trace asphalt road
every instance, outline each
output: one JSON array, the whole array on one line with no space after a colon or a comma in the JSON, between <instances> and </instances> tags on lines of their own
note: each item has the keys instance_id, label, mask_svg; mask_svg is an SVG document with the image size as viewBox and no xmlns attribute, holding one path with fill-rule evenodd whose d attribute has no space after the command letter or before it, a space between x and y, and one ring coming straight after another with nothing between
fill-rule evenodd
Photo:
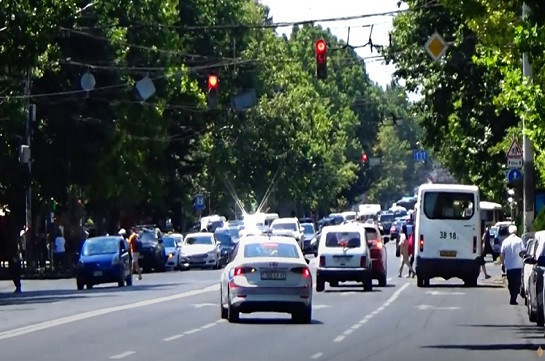
<instances>
[{"instance_id":1,"label":"asphalt road","mask_svg":"<svg viewBox=\"0 0 545 361\"><path fill-rule=\"evenodd\" d=\"M337 360L341 361L382 360L539 360L538 346L545 348L543 330L528 321L525 307L519 298L519 306L508 306L508 293L502 281L499 266L489 263L487 267L494 278L486 281L481 280L478 288L464 288L461 281L433 279L431 288L417 288L415 279L397 278L398 259L393 256L393 244L388 244L390 285L384 288L375 287L372 293L364 293L359 285L342 283L340 288L327 288L325 293L314 293L312 325L292 325L289 315L269 313L242 314L240 324L230 324L219 318L219 271L197 270L146 275L132 287L98 286L91 290L75 291L75 280L24 281L22 295L13 295L11 282L0 281L0 361L54 360L58 361L87 360L197 360L202 361Z\"/></svg>"}]
</instances>

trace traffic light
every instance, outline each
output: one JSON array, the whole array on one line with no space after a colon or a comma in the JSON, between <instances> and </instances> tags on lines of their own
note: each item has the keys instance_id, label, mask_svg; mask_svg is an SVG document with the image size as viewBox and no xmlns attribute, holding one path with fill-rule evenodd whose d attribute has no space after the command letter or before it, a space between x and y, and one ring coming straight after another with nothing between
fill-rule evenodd
<instances>
[{"instance_id":1,"label":"traffic light","mask_svg":"<svg viewBox=\"0 0 545 361\"><path fill-rule=\"evenodd\" d=\"M327 43L322 39L318 39L315 44L316 58L317 63L316 64L316 73L317 79L327 79Z\"/></svg>"},{"instance_id":2,"label":"traffic light","mask_svg":"<svg viewBox=\"0 0 545 361\"><path fill-rule=\"evenodd\" d=\"M363 164L364 162L364 164L368 162L368 156L365 152L363 154L362 152L361 160Z\"/></svg>"},{"instance_id":3,"label":"traffic light","mask_svg":"<svg viewBox=\"0 0 545 361\"><path fill-rule=\"evenodd\" d=\"M219 80L218 76L214 74L210 74L208 77L207 85L208 89L207 100L209 109L215 109L217 102Z\"/></svg>"}]
</instances>

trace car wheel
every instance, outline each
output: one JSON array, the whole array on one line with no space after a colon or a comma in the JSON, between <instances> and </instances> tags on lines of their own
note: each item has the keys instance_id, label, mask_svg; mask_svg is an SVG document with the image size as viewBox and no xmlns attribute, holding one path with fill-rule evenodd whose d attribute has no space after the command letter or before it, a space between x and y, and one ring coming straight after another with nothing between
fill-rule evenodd
<instances>
[{"instance_id":1,"label":"car wheel","mask_svg":"<svg viewBox=\"0 0 545 361\"><path fill-rule=\"evenodd\" d=\"M77 283L77 289L79 290L83 290L84 288L84 284L83 280L82 280L79 278L78 277L76 281Z\"/></svg>"},{"instance_id":2,"label":"car wheel","mask_svg":"<svg viewBox=\"0 0 545 361\"><path fill-rule=\"evenodd\" d=\"M536 314L536 321L537 326L541 327L544 326L545 322L544 318L543 311L539 312L539 306L537 311L536 309L535 315Z\"/></svg>"},{"instance_id":3,"label":"car wheel","mask_svg":"<svg viewBox=\"0 0 545 361\"><path fill-rule=\"evenodd\" d=\"M464 280L464 286L467 287L477 287L478 283L478 278L467 278L465 279Z\"/></svg>"},{"instance_id":4,"label":"car wheel","mask_svg":"<svg viewBox=\"0 0 545 361\"><path fill-rule=\"evenodd\" d=\"M87 289L92 289L93 288L93 284L91 283L89 283L86 285Z\"/></svg>"},{"instance_id":5,"label":"car wheel","mask_svg":"<svg viewBox=\"0 0 545 361\"><path fill-rule=\"evenodd\" d=\"M119 281L118 282L118 287L124 287L125 285L125 281L124 279Z\"/></svg>"},{"instance_id":6,"label":"car wheel","mask_svg":"<svg viewBox=\"0 0 545 361\"><path fill-rule=\"evenodd\" d=\"M325 288L325 282L322 277L318 276L317 275L316 286L316 292L323 292Z\"/></svg>"},{"instance_id":7,"label":"car wheel","mask_svg":"<svg viewBox=\"0 0 545 361\"><path fill-rule=\"evenodd\" d=\"M292 313L292 320L294 323L301 324L310 324L312 320L312 310L311 306L307 306L301 311Z\"/></svg>"},{"instance_id":8,"label":"car wheel","mask_svg":"<svg viewBox=\"0 0 545 361\"><path fill-rule=\"evenodd\" d=\"M233 306L229 304L228 306L227 313L227 318L230 323L234 323L239 321L239 311Z\"/></svg>"},{"instance_id":9,"label":"car wheel","mask_svg":"<svg viewBox=\"0 0 545 361\"><path fill-rule=\"evenodd\" d=\"M384 274L382 275L381 275L378 281L378 285L381 287L386 287L387 285L387 276L388 275Z\"/></svg>"},{"instance_id":10,"label":"car wheel","mask_svg":"<svg viewBox=\"0 0 545 361\"><path fill-rule=\"evenodd\" d=\"M339 282L337 281L330 281L329 284L331 287L339 287Z\"/></svg>"},{"instance_id":11,"label":"car wheel","mask_svg":"<svg viewBox=\"0 0 545 361\"><path fill-rule=\"evenodd\" d=\"M131 274L129 275L128 275L125 281L127 286L132 286L133 282L132 283L133 279L132 274Z\"/></svg>"},{"instance_id":12,"label":"car wheel","mask_svg":"<svg viewBox=\"0 0 545 361\"><path fill-rule=\"evenodd\" d=\"M364 279L363 283L363 287L364 291L369 292L371 292L373 288L372 278L370 277L366 278L368 279Z\"/></svg>"},{"instance_id":13,"label":"car wheel","mask_svg":"<svg viewBox=\"0 0 545 361\"><path fill-rule=\"evenodd\" d=\"M222 297L223 293L221 287L220 290L220 315L221 319L227 319L228 317L228 309L223 306L223 301Z\"/></svg>"},{"instance_id":14,"label":"car wheel","mask_svg":"<svg viewBox=\"0 0 545 361\"><path fill-rule=\"evenodd\" d=\"M417 275L417 287L428 287L429 285L429 279Z\"/></svg>"}]
</instances>

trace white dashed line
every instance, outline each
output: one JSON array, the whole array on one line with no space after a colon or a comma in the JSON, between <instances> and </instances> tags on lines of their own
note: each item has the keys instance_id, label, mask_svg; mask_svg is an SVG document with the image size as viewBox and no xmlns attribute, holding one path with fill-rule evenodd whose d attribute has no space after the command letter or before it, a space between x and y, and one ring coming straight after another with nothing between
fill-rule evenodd
<instances>
[{"instance_id":1,"label":"white dashed line","mask_svg":"<svg viewBox=\"0 0 545 361\"><path fill-rule=\"evenodd\" d=\"M312 359L316 359L320 358L323 354L322 352L318 353L317 353L311 356L310 358Z\"/></svg>"},{"instance_id":2,"label":"white dashed line","mask_svg":"<svg viewBox=\"0 0 545 361\"><path fill-rule=\"evenodd\" d=\"M182 337L184 336L183 334L179 334L177 335L171 336L163 339L163 341L168 342L169 342Z\"/></svg>"},{"instance_id":3,"label":"white dashed line","mask_svg":"<svg viewBox=\"0 0 545 361\"><path fill-rule=\"evenodd\" d=\"M110 357L110 359L121 359L129 356L136 353L135 351L128 351L121 353Z\"/></svg>"},{"instance_id":4,"label":"white dashed line","mask_svg":"<svg viewBox=\"0 0 545 361\"><path fill-rule=\"evenodd\" d=\"M201 327L201 329L206 329L214 326L218 323L213 322L215 323L210 323Z\"/></svg>"},{"instance_id":5,"label":"white dashed line","mask_svg":"<svg viewBox=\"0 0 545 361\"><path fill-rule=\"evenodd\" d=\"M189 334L193 334L201 331L201 328L197 328L187 331L185 331L184 334L189 335Z\"/></svg>"},{"instance_id":6,"label":"white dashed line","mask_svg":"<svg viewBox=\"0 0 545 361\"><path fill-rule=\"evenodd\" d=\"M334 340L334 342L341 342L348 335L352 333L362 325L366 323L377 314L384 310L388 306L398 298L402 291L411 284L407 283L402 286L381 306L374 311L364 317L364 318L347 330L342 333L344 334L337 336Z\"/></svg>"}]
</instances>

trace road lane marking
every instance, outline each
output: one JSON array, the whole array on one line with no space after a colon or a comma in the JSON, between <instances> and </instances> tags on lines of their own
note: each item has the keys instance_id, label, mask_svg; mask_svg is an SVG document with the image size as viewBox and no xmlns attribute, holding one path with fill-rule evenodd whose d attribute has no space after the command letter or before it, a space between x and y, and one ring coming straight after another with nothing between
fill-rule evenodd
<instances>
[{"instance_id":1,"label":"road lane marking","mask_svg":"<svg viewBox=\"0 0 545 361\"><path fill-rule=\"evenodd\" d=\"M79 314L60 318L5 331L0 332L0 340L11 338L46 329L66 324L91 318L112 313L156 304L189 297L219 290L219 283L202 289L194 290L172 295L141 301L135 303L123 305L104 308L86 312Z\"/></svg>"},{"instance_id":2,"label":"road lane marking","mask_svg":"<svg viewBox=\"0 0 545 361\"><path fill-rule=\"evenodd\" d=\"M183 333L187 335L191 334L196 333L201 331L201 328L197 328L187 331L186 331Z\"/></svg>"},{"instance_id":3,"label":"road lane marking","mask_svg":"<svg viewBox=\"0 0 545 361\"><path fill-rule=\"evenodd\" d=\"M180 334L172 336L171 336L163 339L163 341L167 342L172 341L176 339L180 338L184 336L184 334Z\"/></svg>"},{"instance_id":4,"label":"road lane marking","mask_svg":"<svg viewBox=\"0 0 545 361\"><path fill-rule=\"evenodd\" d=\"M463 292L454 292L436 291L429 291L425 293L428 294L435 296L442 295L464 295L467 293Z\"/></svg>"},{"instance_id":5,"label":"road lane marking","mask_svg":"<svg viewBox=\"0 0 545 361\"><path fill-rule=\"evenodd\" d=\"M206 329L214 326L218 323L213 322L215 323L210 323L205 325L200 328L202 329Z\"/></svg>"},{"instance_id":6,"label":"road lane marking","mask_svg":"<svg viewBox=\"0 0 545 361\"><path fill-rule=\"evenodd\" d=\"M225 319L220 319L217 321L215 322L218 323L218 324L227 322L227 320Z\"/></svg>"},{"instance_id":7,"label":"road lane marking","mask_svg":"<svg viewBox=\"0 0 545 361\"><path fill-rule=\"evenodd\" d=\"M340 341L344 340L345 336L339 335L341 336L337 336L334 340L334 342L342 342Z\"/></svg>"},{"instance_id":8,"label":"road lane marking","mask_svg":"<svg viewBox=\"0 0 545 361\"><path fill-rule=\"evenodd\" d=\"M344 330L343 335L349 335L354 331L353 329L349 329L345 331Z\"/></svg>"},{"instance_id":9,"label":"road lane marking","mask_svg":"<svg viewBox=\"0 0 545 361\"><path fill-rule=\"evenodd\" d=\"M360 324L362 325L368 322L369 319L362 319L364 320L360 320L359 323Z\"/></svg>"},{"instance_id":10,"label":"road lane marking","mask_svg":"<svg viewBox=\"0 0 545 361\"><path fill-rule=\"evenodd\" d=\"M136 353L135 351L127 351L122 353L109 357L111 358L109 359L121 359Z\"/></svg>"},{"instance_id":11,"label":"road lane marking","mask_svg":"<svg viewBox=\"0 0 545 361\"><path fill-rule=\"evenodd\" d=\"M359 323L354 325L351 327L351 328L355 330L361 327L361 324Z\"/></svg>"},{"instance_id":12,"label":"road lane marking","mask_svg":"<svg viewBox=\"0 0 545 361\"><path fill-rule=\"evenodd\" d=\"M320 358L323 354L322 352L318 353L317 353L311 356L310 358L312 359L316 359Z\"/></svg>"},{"instance_id":13,"label":"road lane marking","mask_svg":"<svg viewBox=\"0 0 545 361\"><path fill-rule=\"evenodd\" d=\"M208 303L202 303L198 304L192 304L190 305L196 309L199 309L205 307L216 307L217 305L218 304Z\"/></svg>"},{"instance_id":14,"label":"road lane marking","mask_svg":"<svg viewBox=\"0 0 545 361\"><path fill-rule=\"evenodd\" d=\"M312 305L312 308L316 310L324 308L328 308L332 306L327 305L323 305L319 304L320 305Z\"/></svg>"},{"instance_id":15,"label":"road lane marking","mask_svg":"<svg viewBox=\"0 0 545 361\"><path fill-rule=\"evenodd\" d=\"M430 309L435 310L457 310L461 308L459 307L454 306L452 307L439 307L428 305L423 304L423 305L414 306L419 310L426 310Z\"/></svg>"}]
</instances>

